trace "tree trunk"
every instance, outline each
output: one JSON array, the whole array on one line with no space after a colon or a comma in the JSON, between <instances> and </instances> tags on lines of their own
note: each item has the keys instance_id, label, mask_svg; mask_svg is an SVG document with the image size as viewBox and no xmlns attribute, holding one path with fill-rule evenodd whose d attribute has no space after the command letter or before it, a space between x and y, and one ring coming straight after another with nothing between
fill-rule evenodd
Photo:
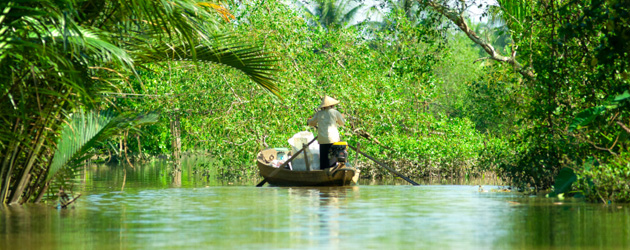
<instances>
[{"instance_id":1,"label":"tree trunk","mask_svg":"<svg viewBox=\"0 0 630 250\"><path fill-rule=\"evenodd\" d=\"M11 177L13 166L13 162L14 162L21 143L19 140L13 140L7 148L5 153L0 174L0 203L4 203L10 184ZM22 132L24 127L20 124L20 120L21 119L17 118L14 127L13 131L15 134L20 126L20 135Z\"/></svg>"},{"instance_id":2,"label":"tree trunk","mask_svg":"<svg viewBox=\"0 0 630 250\"><path fill-rule=\"evenodd\" d=\"M33 151L29 155L26 166L23 170L19 181L15 189L12 194L10 200L8 204L17 203L21 197L30 177L30 172L36 159L39 154L39 152L45 141L46 134L46 130L42 130L38 136L36 141L36 145Z\"/></svg>"},{"instance_id":3,"label":"tree trunk","mask_svg":"<svg viewBox=\"0 0 630 250\"><path fill-rule=\"evenodd\" d=\"M132 169L135 169L129 158L127 149L128 147L127 140L128 142L128 134L129 130L127 129L124 133L124 137L123 141L124 143L124 152L125 158L127 162Z\"/></svg>"},{"instance_id":4,"label":"tree trunk","mask_svg":"<svg viewBox=\"0 0 630 250\"><path fill-rule=\"evenodd\" d=\"M172 149L173 167L172 171L173 183L174 186L181 186L181 133L180 120L179 115L175 115L175 117L171 119L170 125L171 129L172 139Z\"/></svg>"},{"instance_id":5,"label":"tree trunk","mask_svg":"<svg viewBox=\"0 0 630 250\"><path fill-rule=\"evenodd\" d=\"M136 136L138 147L138 159L143 159L142 149L141 144L140 136L139 134L137 135Z\"/></svg>"},{"instance_id":6,"label":"tree trunk","mask_svg":"<svg viewBox=\"0 0 630 250\"><path fill-rule=\"evenodd\" d=\"M23 195L28 184L32 175L31 173L33 166L37 160L43 153L39 153L46 141L46 137L48 136L48 131L55 131L58 126L59 115L61 111L66 105L65 100L71 91L70 88L62 100L55 100L50 103L50 108L42 112L43 116L32 121L31 131L27 132L29 134L35 134L35 140L25 141L24 150L30 151L24 161L19 161L19 164L25 164L20 175L19 181L16 183L15 188L12 192L9 198L9 204L20 202L20 199ZM14 157L20 157L20 154L19 154ZM30 197L25 197L26 201Z\"/></svg>"},{"instance_id":7,"label":"tree trunk","mask_svg":"<svg viewBox=\"0 0 630 250\"><path fill-rule=\"evenodd\" d=\"M18 153L19 143L18 143L15 148L14 148L11 156L10 157L9 164L0 193L0 201L1 203L5 203L11 184L11 177L15 160L17 153Z\"/></svg>"},{"instance_id":8,"label":"tree trunk","mask_svg":"<svg viewBox=\"0 0 630 250\"><path fill-rule=\"evenodd\" d=\"M46 182L42 188L41 188L40 192L34 201L34 203L39 203L43 197L44 195L47 191L50 184L50 182Z\"/></svg>"},{"instance_id":9,"label":"tree trunk","mask_svg":"<svg viewBox=\"0 0 630 250\"><path fill-rule=\"evenodd\" d=\"M31 174L32 174L34 181L32 181L32 185L25 189L26 197L33 197L40 198L37 196L34 194L38 194L38 190L41 194L41 190L46 189L46 182L48 171L52 161L48 161L48 164L39 168L40 169L34 169ZM44 157L46 150L43 150L39 157ZM27 202L25 198L20 204ZM34 201L35 204L39 201Z\"/></svg>"},{"instance_id":10,"label":"tree trunk","mask_svg":"<svg viewBox=\"0 0 630 250\"><path fill-rule=\"evenodd\" d=\"M119 148L117 157L119 162L122 162L123 152L124 148L123 147L123 138L121 135L121 138L119 140Z\"/></svg>"}]
</instances>

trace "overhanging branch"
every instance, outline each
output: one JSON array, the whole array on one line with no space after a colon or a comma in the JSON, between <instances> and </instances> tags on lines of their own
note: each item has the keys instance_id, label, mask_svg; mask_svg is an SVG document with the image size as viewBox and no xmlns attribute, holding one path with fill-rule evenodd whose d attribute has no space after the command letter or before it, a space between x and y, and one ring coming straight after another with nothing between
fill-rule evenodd
<instances>
[{"instance_id":1,"label":"overhanging branch","mask_svg":"<svg viewBox=\"0 0 630 250\"><path fill-rule=\"evenodd\" d=\"M464 8L459 12L442 4L434 0L419 0L420 2L425 4L444 16L450 20L459 27L459 29L465 33L469 39L483 48L485 52L489 55L489 59L510 64L516 71L526 78L533 80L535 79L535 75L533 71L525 68L515 59L516 54L515 50L510 57L504 56L497 52L493 46L479 37L469 26L466 22L463 14L464 12Z\"/></svg>"}]
</instances>

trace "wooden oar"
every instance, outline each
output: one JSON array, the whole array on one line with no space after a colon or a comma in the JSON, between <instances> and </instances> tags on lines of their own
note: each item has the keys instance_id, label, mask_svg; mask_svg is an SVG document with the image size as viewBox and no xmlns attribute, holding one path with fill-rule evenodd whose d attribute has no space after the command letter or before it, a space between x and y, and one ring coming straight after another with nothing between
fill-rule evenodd
<instances>
[{"instance_id":1,"label":"wooden oar","mask_svg":"<svg viewBox=\"0 0 630 250\"><path fill-rule=\"evenodd\" d=\"M402 174L395 170L389 167L370 156L360 151L356 148L350 145L347 145L356 152L359 153L364 156L373 161L382 167L394 174L402 178L411 184L415 186L419 185L419 184L404 176Z\"/></svg>"},{"instance_id":2,"label":"wooden oar","mask_svg":"<svg viewBox=\"0 0 630 250\"><path fill-rule=\"evenodd\" d=\"M295 158L311 144L317 139L317 136L315 136L313 140L312 140L307 144L305 145L291 157L286 161L282 164L267 177L272 177L276 174ZM261 182L256 185L256 187L262 187L267 181L267 179L265 177Z\"/></svg>"}]
</instances>

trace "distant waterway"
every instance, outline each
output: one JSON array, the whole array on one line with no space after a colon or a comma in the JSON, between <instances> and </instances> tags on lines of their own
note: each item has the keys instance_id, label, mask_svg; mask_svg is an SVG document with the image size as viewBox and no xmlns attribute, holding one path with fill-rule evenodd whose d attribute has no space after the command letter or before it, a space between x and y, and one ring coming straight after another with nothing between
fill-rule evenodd
<instances>
[{"instance_id":1,"label":"distant waterway","mask_svg":"<svg viewBox=\"0 0 630 250\"><path fill-rule=\"evenodd\" d=\"M168 181L167 171L160 167L136 166L134 170L128 169L125 188L121 192L123 172L115 167L90 168L84 173L81 191L82 195L72 209L55 209L50 205L0 206L0 249L630 249L630 204L605 205L587 203L577 199L544 198L499 191L499 186L457 185L380 185L364 184L352 187L305 188L269 187L258 188L246 181L241 183L196 179L186 175L180 187L173 187Z\"/></svg>"}]
</instances>

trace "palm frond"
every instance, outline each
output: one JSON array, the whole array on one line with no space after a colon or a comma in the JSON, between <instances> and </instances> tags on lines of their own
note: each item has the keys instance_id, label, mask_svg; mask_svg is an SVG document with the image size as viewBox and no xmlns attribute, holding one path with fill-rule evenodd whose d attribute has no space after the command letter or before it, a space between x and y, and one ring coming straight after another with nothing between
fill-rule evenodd
<instances>
[{"instance_id":1,"label":"palm frond","mask_svg":"<svg viewBox=\"0 0 630 250\"><path fill-rule=\"evenodd\" d=\"M351 1L347 0L316 0L311 3L313 4L312 11L306 6L299 2L296 4L303 7L306 13L306 17L310 19L310 23L319 25L325 28L335 28L342 27L354 19L358 12L366 6L364 4L360 3L356 6L350 8Z\"/></svg>"},{"instance_id":2,"label":"palm frond","mask_svg":"<svg viewBox=\"0 0 630 250\"><path fill-rule=\"evenodd\" d=\"M159 117L158 113L137 114L133 113L125 113L114 116L112 113L106 112L102 113L90 112L87 113L79 112L70 115L68 123L62 128L61 137L56 150L48 172L47 181L54 177L57 172L64 168L76 169L80 163L91 156L92 149L101 144L113 136L126 129L157 122Z\"/></svg>"},{"instance_id":3,"label":"palm frond","mask_svg":"<svg viewBox=\"0 0 630 250\"><path fill-rule=\"evenodd\" d=\"M341 23L345 24L348 23L354 19L354 18L360 9L361 10L364 6L362 5L357 5L351 9L342 16Z\"/></svg>"},{"instance_id":4,"label":"palm frond","mask_svg":"<svg viewBox=\"0 0 630 250\"><path fill-rule=\"evenodd\" d=\"M487 11L489 18L489 23L493 25L502 26L506 25L505 19L503 16L503 12L500 6L496 6L492 5L494 6L489 6Z\"/></svg>"},{"instance_id":5,"label":"palm frond","mask_svg":"<svg viewBox=\"0 0 630 250\"><path fill-rule=\"evenodd\" d=\"M279 96L278 88L274 84L274 74L277 69L278 61L275 56L265 51L260 47L241 42L234 38L214 39L212 35L220 32L219 19L215 11L201 5L195 0L136 0L114 1L90 0L58 0L52 1L19 0L15 1L0 1L0 73L0 134L0 157L9 157L21 177L16 179L23 184L29 174L39 175L32 169L46 169L55 159L49 176L43 176L45 180L57 175L64 165L69 166L81 161L85 152L101 138L107 138L111 125L99 125L102 121L84 117L75 122L97 128L81 130L90 137L63 142L58 145L43 136L39 139L40 130L55 133L62 131L61 126L67 119L59 114L82 107L88 109L101 105L99 92L120 87L124 81L124 74L134 73L138 63L157 63L167 60L192 60L219 63L238 69L264 88ZM118 120L114 118L106 124L117 122L129 127L142 121L134 121L137 115ZM10 154L7 148L15 140L19 141L18 154ZM10 182L0 183L0 189L6 190L18 184L12 178ZM23 190L19 187L12 196L20 198ZM57 146L61 147L59 153L52 156ZM71 130L76 132L80 126L75 124ZM35 157L41 159L32 167ZM38 190L42 186L27 186Z\"/></svg>"},{"instance_id":6,"label":"palm frond","mask_svg":"<svg viewBox=\"0 0 630 250\"><path fill-rule=\"evenodd\" d=\"M274 55L266 51L260 47L241 40L232 36L220 36L214 39L216 45L210 45L206 44L191 48L183 46L166 47L158 48L154 52L137 56L143 58L146 62L164 60L188 60L221 64L238 70L245 74L253 81L282 99L278 86L274 85L275 79L275 74L279 69L278 65L279 59Z\"/></svg>"},{"instance_id":7,"label":"palm frond","mask_svg":"<svg viewBox=\"0 0 630 250\"><path fill-rule=\"evenodd\" d=\"M522 29L528 17L531 17L531 6L532 0L498 0L501 11L500 15L491 15L493 16L500 17L506 24L510 30ZM497 12L496 10L493 12Z\"/></svg>"},{"instance_id":8,"label":"palm frond","mask_svg":"<svg viewBox=\"0 0 630 250\"><path fill-rule=\"evenodd\" d=\"M68 53L76 60L81 60L86 62L93 62L97 61L103 63L107 63L116 60L128 67L133 67L133 60L125 50L113 44L109 41L100 37L110 37L114 34L77 26L70 30L60 30L60 28L50 25L33 26L33 31L26 34L29 39L32 46L53 46L58 43L63 42L63 46ZM90 56L92 60L87 60Z\"/></svg>"}]
</instances>

